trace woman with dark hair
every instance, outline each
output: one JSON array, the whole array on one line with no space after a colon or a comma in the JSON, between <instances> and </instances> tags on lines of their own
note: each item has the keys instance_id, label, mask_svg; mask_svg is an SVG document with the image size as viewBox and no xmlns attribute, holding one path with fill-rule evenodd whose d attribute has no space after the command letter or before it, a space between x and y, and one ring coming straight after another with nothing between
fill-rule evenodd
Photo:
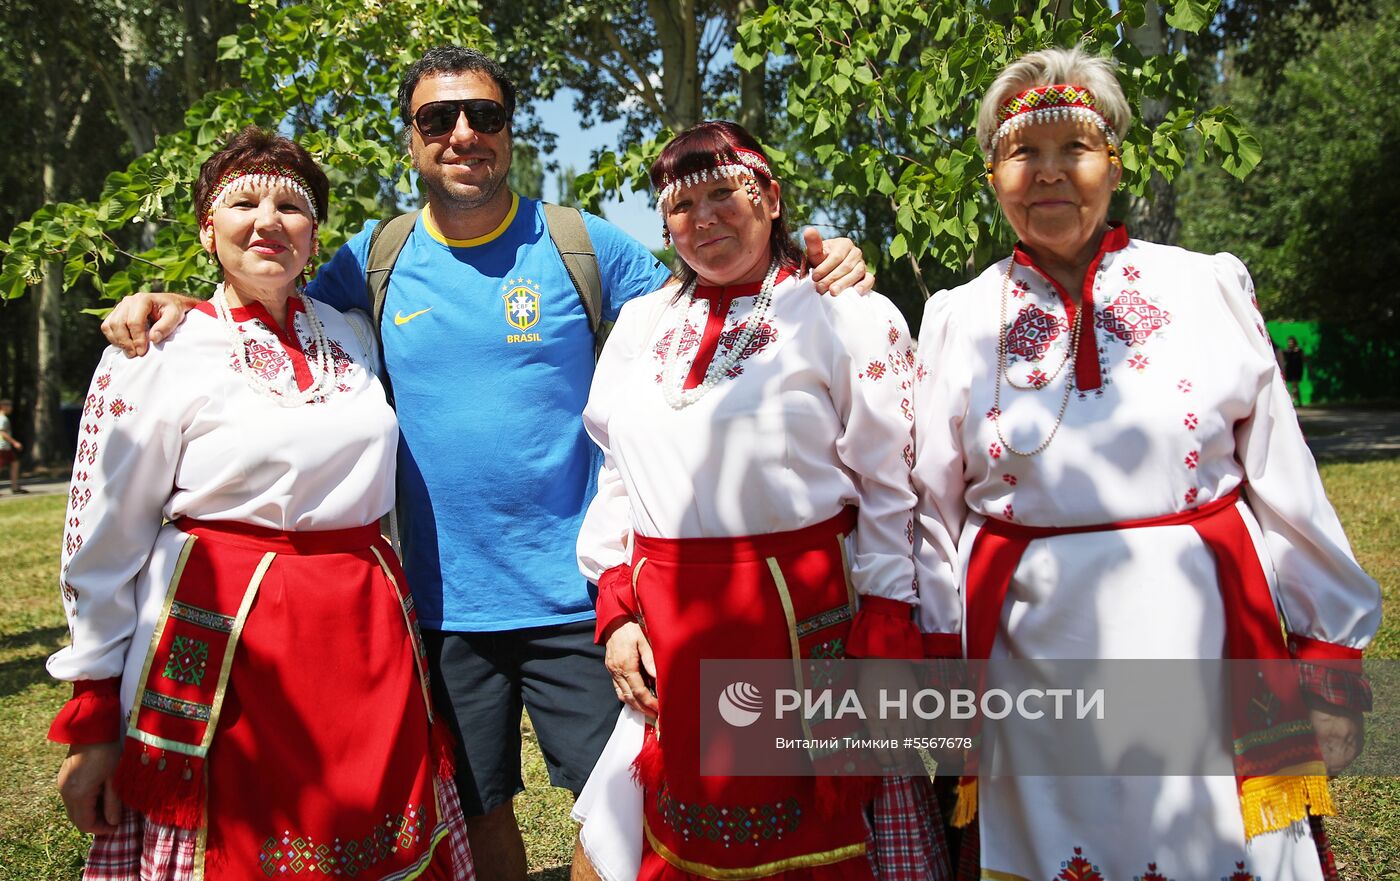
<instances>
[{"instance_id":1,"label":"woman with dark hair","mask_svg":"<svg viewBox=\"0 0 1400 881\"><path fill-rule=\"evenodd\" d=\"M697 696L702 658L917 657L922 650L913 620L911 386L914 356L903 318L886 298L822 298L798 271L801 255L789 236L779 185L758 142L733 122L707 122L679 134L650 169L666 234L677 250L680 282L627 304L600 361L583 419L606 459L578 543L581 570L599 585L597 639L605 644L618 695L630 709L580 801L580 813L627 801L627 767L635 761L643 790L641 816L596 835L586 822L582 844L606 877L869 879L877 865L870 854L860 786L852 784L845 798L815 798L820 784L811 777L701 777ZM638 842L640 873L611 857L630 848L608 837ZM639 658L656 683L654 696L636 673ZM747 819L765 816L762 835L750 835ZM605 791L620 783L625 792L616 800Z\"/></svg>"},{"instance_id":2,"label":"woman with dark hair","mask_svg":"<svg viewBox=\"0 0 1400 881\"><path fill-rule=\"evenodd\" d=\"M50 739L72 745L58 777L65 806L79 830L96 833L84 878L133 880L274 877L310 872L370 879L471 879L473 871L452 774L451 739L434 720L415 615L398 559L377 528L393 501L397 424L378 378L374 336L365 321L317 304L300 293L300 278L315 254L317 225L326 218L329 182L306 151L286 138L250 126L204 163L194 188L201 243L222 270L222 285L145 358L128 359L114 346L103 355L87 397L68 510L60 583L72 641L47 662L51 675L74 683L74 695L51 726Z\"/></svg>"}]
</instances>

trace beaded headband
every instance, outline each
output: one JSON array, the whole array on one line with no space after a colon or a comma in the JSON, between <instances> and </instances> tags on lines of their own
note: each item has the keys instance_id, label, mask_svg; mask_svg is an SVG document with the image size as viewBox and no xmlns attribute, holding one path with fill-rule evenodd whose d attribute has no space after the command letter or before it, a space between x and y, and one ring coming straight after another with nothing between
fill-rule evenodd
<instances>
[{"instance_id":1,"label":"beaded headband","mask_svg":"<svg viewBox=\"0 0 1400 881\"><path fill-rule=\"evenodd\" d=\"M312 197L310 186L298 172L287 167L264 162L260 162L228 170L219 179L201 210L202 223L206 225L212 223L212 212L235 187L246 186L268 187L281 186L290 190L303 199L311 212L314 225L316 203Z\"/></svg>"},{"instance_id":2,"label":"beaded headband","mask_svg":"<svg viewBox=\"0 0 1400 881\"><path fill-rule=\"evenodd\" d=\"M1079 119L1101 127L1108 141L1116 147L1119 143L1118 136L1100 109L1096 98L1087 88L1070 84L1054 84L1025 90L1013 96L999 107L996 115L998 127L990 142L990 152L994 153L999 140L1007 134L1024 126L1073 119Z\"/></svg>"},{"instance_id":3,"label":"beaded headband","mask_svg":"<svg viewBox=\"0 0 1400 881\"><path fill-rule=\"evenodd\" d=\"M680 189L699 183L744 177L753 178L759 173L769 180L773 177L769 164L762 155L755 151L740 147L733 149L731 158L718 154L714 156L715 165L677 177L664 178L657 199L658 210L664 217L666 205ZM748 193L757 203L757 190Z\"/></svg>"}]
</instances>

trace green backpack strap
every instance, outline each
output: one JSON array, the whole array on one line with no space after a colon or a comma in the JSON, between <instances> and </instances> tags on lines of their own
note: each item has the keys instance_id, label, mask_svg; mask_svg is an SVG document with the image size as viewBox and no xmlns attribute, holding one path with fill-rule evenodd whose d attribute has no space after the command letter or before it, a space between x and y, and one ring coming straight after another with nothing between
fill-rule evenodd
<instances>
[{"instance_id":1,"label":"green backpack strap","mask_svg":"<svg viewBox=\"0 0 1400 881\"><path fill-rule=\"evenodd\" d=\"M385 220L376 225L371 234L369 251L365 269L366 284L371 310L371 322L381 360L380 378L388 402L392 408L395 402L391 380L386 370L382 369L384 357L381 323L389 282L394 266L414 227L421 211L414 211ZM400 516L396 500L395 506L381 520L381 530L387 535L396 554L402 559L403 553L399 526Z\"/></svg>"},{"instance_id":2,"label":"green backpack strap","mask_svg":"<svg viewBox=\"0 0 1400 881\"><path fill-rule=\"evenodd\" d=\"M391 274L398 257L413 229L421 210L395 216L378 224L371 234L368 258L365 270L366 282L376 336L380 335L380 324Z\"/></svg>"},{"instance_id":3,"label":"green backpack strap","mask_svg":"<svg viewBox=\"0 0 1400 881\"><path fill-rule=\"evenodd\" d=\"M581 213L577 209L549 203L542 203L547 230L562 258L567 272L585 309L595 341L595 356L600 352L610 327L603 321L603 295L601 277L596 256Z\"/></svg>"}]
</instances>

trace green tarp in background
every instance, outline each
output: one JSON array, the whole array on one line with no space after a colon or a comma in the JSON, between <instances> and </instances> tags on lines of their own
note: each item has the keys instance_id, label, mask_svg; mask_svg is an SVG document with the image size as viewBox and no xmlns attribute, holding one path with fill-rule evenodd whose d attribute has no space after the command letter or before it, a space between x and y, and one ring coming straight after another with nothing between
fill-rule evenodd
<instances>
[{"instance_id":1,"label":"green tarp in background","mask_svg":"<svg viewBox=\"0 0 1400 881\"><path fill-rule=\"evenodd\" d=\"M1361 338L1343 327L1317 322L1268 321L1267 329L1276 346L1281 350L1290 336L1296 337L1305 357L1304 375L1299 387L1303 405L1349 401L1378 401L1400 399L1400 348L1395 342Z\"/></svg>"}]
</instances>

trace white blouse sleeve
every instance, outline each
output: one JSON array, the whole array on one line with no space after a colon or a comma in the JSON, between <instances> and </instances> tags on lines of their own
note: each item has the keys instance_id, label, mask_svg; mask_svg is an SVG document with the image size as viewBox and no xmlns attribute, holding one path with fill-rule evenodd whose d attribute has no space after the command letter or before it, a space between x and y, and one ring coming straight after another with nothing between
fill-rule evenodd
<instances>
[{"instance_id":1,"label":"white blouse sleeve","mask_svg":"<svg viewBox=\"0 0 1400 881\"><path fill-rule=\"evenodd\" d=\"M967 413L970 390L970 361L955 318L956 292L941 291L926 303L919 339L919 355L916 368L913 484L918 495L915 559L919 581L919 606L917 621L931 656L953 657L961 655L962 604L958 570L958 543L969 512L965 500L963 425Z\"/></svg>"},{"instance_id":2,"label":"white blouse sleeve","mask_svg":"<svg viewBox=\"0 0 1400 881\"><path fill-rule=\"evenodd\" d=\"M150 554L163 521L163 510L171 495L182 444L178 399L179 383L161 382L171 358L169 342L157 345L145 357L129 359L110 346L99 363L85 401L67 508L60 572L60 585L72 643L48 658L49 674L63 681L120 677L137 620L135 581Z\"/></svg>"},{"instance_id":3,"label":"white blouse sleeve","mask_svg":"<svg viewBox=\"0 0 1400 881\"><path fill-rule=\"evenodd\" d=\"M874 295L863 298L837 298L832 313L837 337L830 392L838 417L845 428L836 440L836 456L854 476L859 494L859 508L851 570L856 593L913 605L916 601L912 555L914 494L911 484L914 353L907 327L898 310L884 297Z\"/></svg>"},{"instance_id":4,"label":"white blouse sleeve","mask_svg":"<svg viewBox=\"0 0 1400 881\"><path fill-rule=\"evenodd\" d=\"M576 546L579 568L585 577L596 584L604 572L630 561L631 508L625 485L612 457L608 432L608 422L638 358L643 354L659 310L664 309L664 299L654 296L630 301L623 308L598 360L583 417L586 432L603 453L603 462L598 476L597 491L585 514Z\"/></svg>"},{"instance_id":5,"label":"white blouse sleeve","mask_svg":"<svg viewBox=\"0 0 1400 881\"><path fill-rule=\"evenodd\" d=\"M1357 653L1368 644L1380 624L1381 608L1379 587L1358 565L1336 514L1326 496L1314 459L1307 447L1255 301L1253 283L1244 265L1231 254L1219 254L1213 259L1215 279L1227 307L1241 331L1243 345L1251 348L1260 378L1252 413L1235 426L1236 455L1246 474L1248 504L1257 519L1277 577L1278 598L1294 655L1301 657Z\"/></svg>"}]
</instances>

